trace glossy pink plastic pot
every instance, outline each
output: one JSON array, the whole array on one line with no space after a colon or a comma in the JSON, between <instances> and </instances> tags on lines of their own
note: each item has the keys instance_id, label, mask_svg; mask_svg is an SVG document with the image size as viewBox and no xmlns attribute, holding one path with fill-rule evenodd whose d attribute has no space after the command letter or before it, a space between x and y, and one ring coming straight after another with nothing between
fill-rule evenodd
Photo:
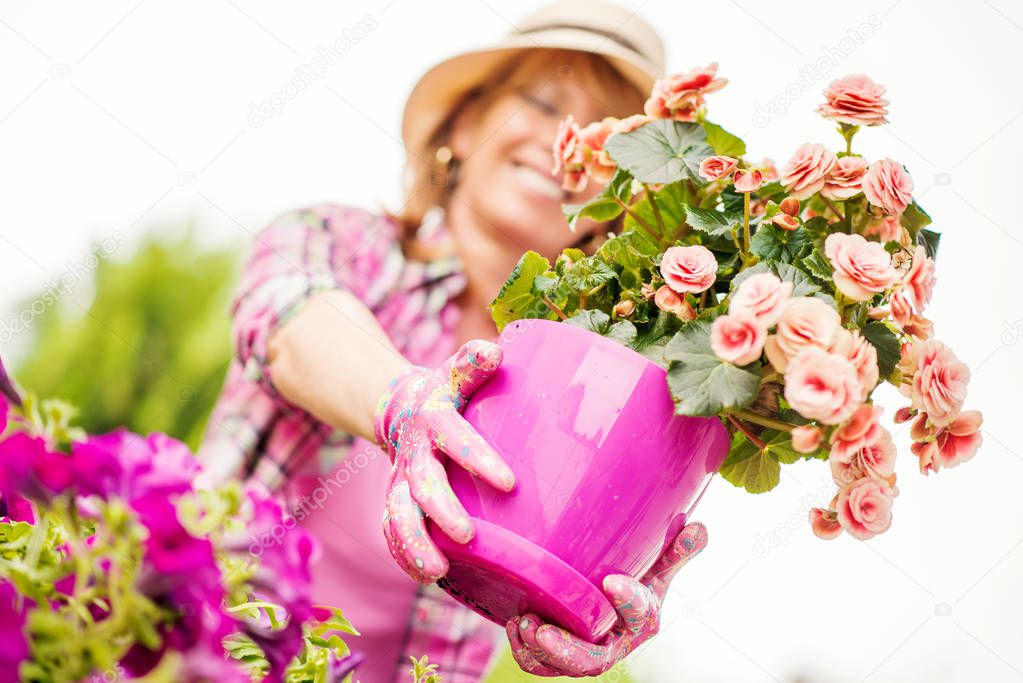
<instances>
[{"instance_id":1,"label":"glossy pink plastic pot","mask_svg":"<svg viewBox=\"0 0 1023 683\"><path fill-rule=\"evenodd\" d=\"M530 611L587 639L597 640L613 626L617 615L601 589L603 577L614 572L640 577L685 524L685 515L710 474L717 471L728 452L729 437L718 419L675 416L662 368L616 342L574 326L542 320L520 320L507 326L499 339L505 357L499 370L473 397L463 415L501 455L517 475L517 486L511 493L500 493L453 464L446 468L454 491L474 519L477 534L466 546L453 542L433 526L430 533L450 561L450 570L439 584L459 601L501 625L510 618Z\"/></svg>"}]
</instances>

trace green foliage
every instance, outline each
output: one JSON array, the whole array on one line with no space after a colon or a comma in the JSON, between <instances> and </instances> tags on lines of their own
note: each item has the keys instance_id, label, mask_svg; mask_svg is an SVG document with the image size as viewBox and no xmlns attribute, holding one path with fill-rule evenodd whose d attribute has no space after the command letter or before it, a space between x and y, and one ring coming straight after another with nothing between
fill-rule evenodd
<instances>
[{"instance_id":1,"label":"green foliage","mask_svg":"<svg viewBox=\"0 0 1023 683\"><path fill-rule=\"evenodd\" d=\"M746 144L742 139L730 133L720 126L705 120L702 124L706 133L706 139L716 155L727 156L737 158L743 156L746 152Z\"/></svg>"},{"instance_id":2,"label":"green foliage","mask_svg":"<svg viewBox=\"0 0 1023 683\"><path fill-rule=\"evenodd\" d=\"M619 200L623 203L627 203L631 198L631 190L632 178L624 171L618 170L602 192L585 204L564 204L562 208L570 229L575 229L577 221L581 218L589 218L599 222L606 222L617 218L624 210Z\"/></svg>"},{"instance_id":3,"label":"green foliage","mask_svg":"<svg viewBox=\"0 0 1023 683\"><path fill-rule=\"evenodd\" d=\"M880 378L883 380L891 377L900 359L900 352L901 346L898 338L888 326L879 321L873 321L866 324L862 329L863 336L876 348Z\"/></svg>"},{"instance_id":4,"label":"green foliage","mask_svg":"<svg viewBox=\"0 0 1023 683\"><path fill-rule=\"evenodd\" d=\"M707 141L707 132L698 124L657 119L629 133L617 134L608 139L605 149L619 166L629 172L635 179L648 184L672 183L682 180L689 180L702 185L703 181L698 172L700 164L705 158L713 155L713 151Z\"/></svg>"},{"instance_id":5,"label":"green foliage","mask_svg":"<svg viewBox=\"0 0 1023 683\"><path fill-rule=\"evenodd\" d=\"M678 414L696 416L714 415L726 409L742 408L748 405L755 399L760 383L759 362L742 368L720 360L712 351L710 345L710 325L702 321L696 321L684 326L665 347L664 356L671 363L668 372L668 384Z\"/></svg>"},{"instance_id":6,"label":"green foliage","mask_svg":"<svg viewBox=\"0 0 1023 683\"><path fill-rule=\"evenodd\" d=\"M529 251L524 254L499 292L490 306L492 317L499 331L514 320L525 318L547 318L551 313L551 309L543 301L544 294L553 288L555 284L554 279L556 274L550 270L550 264L547 259L535 252ZM539 277L539 287L533 287Z\"/></svg>"},{"instance_id":7,"label":"green foliage","mask_svg":"<svg viewBox=\"0 0 1023 683\"><path fill-rule=\"evenodd\" d=\"M686 222L694 229L712 236L725 236L734 234L736 230L742 226L743 218L742 211L725 211L687 206L686 211Z\"/></svg>"},{"instance_id":8,"label":"green foliage","mask_svg":"<svg viewBox=\"0 0 1023 683\"><path fill-rule=\"evenodd\" d=\"M197 446L231 358L228 305L235 278L237 257L234 250L202 252L190 236L172 241L149 238L130 261L101 260L94 275L94 297L85 310L71 300L61 300L33 320L31 352L14 374L22 384L44 395L64 398L80 408L79 424L91 433L105 432L121 425L140 432L162 431Z\"/></svg>"},{"instance_id":9,"label":"green foliage","mask_svg":"<svg viewBox=\"0 0 1023 683\"><path fill-rule=\"evenodd\" d=\"M754 494L763 493L773 489L780 482L780 464L791 464L801 459L826 459L826 452L822 451L807 455L802 454L792 449L790 434L784 431L767 429L756 437L764 444L764 449L752 442L740 432L734 433L729 455L722 466L720 473L727 481Z\"/></svg>"},{"instance_id":10,"label":"green foliage","mask_svg":"<svg viewBox=\"0 0 1023 683\"><path fill-rule=\"evenodd\" d=\"M758 228L751 241L751 252L763 260L780 262L791 264L799 258L807 251L811 244L809 235L802 229L790 231L779 228L771 224L763 224Z\"/></svg>"},{"instance_id":11,"label":"green foliage","mask_svg":"<svg viewBox=\"0 0 1023 683\"><path fill-rule=\"evenodd\" d=\"M609 315L600 310L579 310L575 315L566 320L566 324L577 326L600 335L605 336L626 346L630 346L636 341L637 331L635 325L626 319L612 324Z\"/></svg>"}]
</instances>

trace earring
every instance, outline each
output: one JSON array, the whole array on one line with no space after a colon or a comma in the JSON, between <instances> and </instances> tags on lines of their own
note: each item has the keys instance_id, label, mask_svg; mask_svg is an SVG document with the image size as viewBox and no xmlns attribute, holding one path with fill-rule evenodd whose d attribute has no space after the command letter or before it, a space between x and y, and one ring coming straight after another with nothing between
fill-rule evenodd
<instances>
[{"instance_id":1,"label":"earring","mask_svg":"<svg viewBox=\"0 0 1023 683\"><path fill-rule=\"evenodd\" d=\"M435 185L448 185L448 174L449 166L453 158L453 152L449 146L444 145L437 148L435 155L435 160L438 165L438 169L431 174L431 183Z\"/></svg>"}]
</instances>

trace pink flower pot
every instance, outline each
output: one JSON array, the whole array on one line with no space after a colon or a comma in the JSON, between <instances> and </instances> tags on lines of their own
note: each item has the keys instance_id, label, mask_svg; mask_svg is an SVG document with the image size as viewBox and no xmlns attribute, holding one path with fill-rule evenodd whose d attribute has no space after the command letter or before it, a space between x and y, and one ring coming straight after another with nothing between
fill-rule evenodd
<instances>
[{"instance_id":1,"label":"pink flower pot","mask_svg":"<svg viewBox=\"0 0 1023 683\"><path fill-rule=\"evenodd\" d=\"M675 416L662 368L616 342L574 326L539 320L523 320L507 325L499 340L505 354L501 368L474 396L463 415L512 467L518 480L512 493L502 494L451 463L446 469L454 491L474 519L477 534L467 545L459 545L431 526L431 535L450 560L450 570L439 584L459 601L501 625L510 618L530 611L587 639L597 640L613 626L617 615L601 589L603 577L614 572L641 577L685 523L686 512L710 474L717 471L729 451L729 436L718 419Z\"/></svg>"}]
</instances>

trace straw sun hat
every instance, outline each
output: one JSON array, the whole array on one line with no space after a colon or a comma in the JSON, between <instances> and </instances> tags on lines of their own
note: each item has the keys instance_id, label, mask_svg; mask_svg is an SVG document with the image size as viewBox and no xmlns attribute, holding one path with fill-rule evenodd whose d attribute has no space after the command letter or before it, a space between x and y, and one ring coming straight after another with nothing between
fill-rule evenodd
<instances>
[{"instance_id":1,"label":"straw sun hat","mask_svg":"<svg viewBox=\"0 0 1023 683\"><path fill-rule=\"evenodd\" d=\"M642 93L647 93L664 68L664 50L662 42L652 27L626 8L601 0L560 0L544 6L518 23L514 30L493 46L461 53L439 63L426 72L414 87L403 110L402 134L406 149L421 149L458 103L498 68L524 51L539 48L576 50L601 55Z\"/></svg>"}]
</instances>

